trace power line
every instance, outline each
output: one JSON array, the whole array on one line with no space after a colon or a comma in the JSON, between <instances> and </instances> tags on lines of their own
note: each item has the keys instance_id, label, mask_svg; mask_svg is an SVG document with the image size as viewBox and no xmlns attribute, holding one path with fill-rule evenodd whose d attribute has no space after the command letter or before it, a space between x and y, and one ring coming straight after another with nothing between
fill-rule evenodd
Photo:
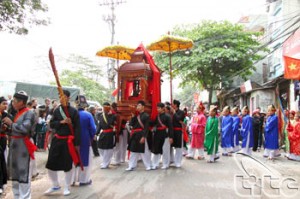
<instances>
[{"instance_id":1,"label":"power line","mask_svg":"<svg viewBox=\"0 0 300 199\"><path fill-rule=\"evenodd\" d=\"M248 54L245 54L245 57L248 56L254 55L255 54L269 45L282 38L289 35L293 34L300 26L300 25L299 25L290 31L289 32L285 32L294 26L299 22L300 22L300 17L298 16L297 20L287 27L280 32L277 36L277 37L272 39L266 43L257 48L256 50ZM195 41L196 45L200 43L205 43L209 41L214 41L217 39L229 38L229 36L232 37L239 34L233 34L229 35L228 36L228 37L225 36L211 37L207 39L196 42ZM253 65L262 60L262 59L252 63L254 64L250 66L237 71L233 74L231 76L225 77L227 78L231 78L236 76L241 72L246 69L249 69L254 66ZM274 48L272 52L271 52L267 55L264 58L275 51L276 50L282 46L276 46L278 47ZM237 65L241 63L236 63L236 65L231 65L234 66L239 66ZM282 27L279 28L282 29ZM242 32L241 34L243 34Z\"/></svg>"},{"instance_id":2,"label":"power line","mask_svg":"<svg viewBox=\"0 0 300 199\"><path fill-rule=\"evenodd\" d=\"M280 25L279 27L273 30L273 32L268 33L270 34L263 35L265 36L258 41L261 41L273 34L274 31L275 32L282 29L282 28ZM289 20L290 21L294 19L299 18L299 14L295 15L295 16L288 19L284 19L286 20Z\"/></svg>"},{"instance_id":3,"label":"power line","mask_svg":"<svg viewBox=\"0 0 300 199\"><path fill-rule=\"evenodd\" d=\"M296 13L296 15L292 17L291 18L295 17L299 16L300 10L299 8L298 10L296 10L285 15L281 16L282 18L283 16L283 19L280 19L276 21L274 21L268 24L268 25L272 25L271 24L283 21L290 19L290 18L285 18L286 17ZM266 21L262 21L262 22L256 24L256 25L260 25L265 24L269 22L268 18ZM260 16L259 14L256 19L252 22L251 21L252 25Z\"/></svg>"},{"instance_id":4,"label":"power line","mask_svg":"<svg viewBox=\"0 0 300 199\"><path fill-rule=\"evenodd\" d=\"M233 37L237 36L241 34L246 34L243 32L238 32L240 33L231 34L233 33L223 34L221 35L208 38L199 40L195 40L194 43L195 46L199 45L197 44L208 42L206 43L220 39L232 38ZM299 15L298 14L294 16L293 17L280 20L273 22L276 23L280 21L287 20L291 20L297 18L299 18ZM264 37L259 39L258 41L262 41L263 40L269 36L273 34L272 33L268 33L270 34L264 35ZM277 31L282 29L282 27L279 27L275 29L272 31ZM299 12L300 14L300 11Z\"/></svg>"},{"instance_id":5,"label":"power line","mask_svg":"<svg viewBox=\"0 0 300 199\"><path fill-rule=\"evenodd\" d=\"M263 45L255 51L252 53L246 56L252 55L258 52L262 49L274 42L288 35L291 35L299 29L300 25L296 27L292 30L282 35L277 37L277 38L270 41ZM266 57L270 54L274 52L283 45L281 44L282 45L278 46L275 48L269 53L260 60L257 61L253 63L253 65L260 61ZM244 68L241 70L237 71L232 75L227 78L231 78L238 75L238 73L239 73L244 70L247 69L251 68L253 66L245 68ZM300 22L300 16L299 19L296 21L286 29L283 31L281 32L283 33L287 30L295 25L299 22ZM284 43L288 38L287 38L282 42Z\"/></svg>"}]
</instances>

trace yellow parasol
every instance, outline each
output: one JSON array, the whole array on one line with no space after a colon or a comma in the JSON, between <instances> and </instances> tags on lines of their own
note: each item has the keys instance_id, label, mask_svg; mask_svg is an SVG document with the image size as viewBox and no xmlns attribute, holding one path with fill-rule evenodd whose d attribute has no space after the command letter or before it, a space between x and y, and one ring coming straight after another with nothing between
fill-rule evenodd
<instances>
[{"instance_id":1,"label":"yellow parasol","mask_svg":"<svg viewBox=\"0 0 300 199\"><path fill-rule=\"evenodd\" d=\"M172 104L173 99L172 98L172 58L171 60L172 52L174 52L180 50L185 50L189 49L193 47L193 41L189 39L181 37L169 35L171 34L169 32L168 35L165 35L163 36L158 40L152 43L147 46L147 49L153 51L163 51L169 53L170 74L170 100Z\"/></svg>"},{"instance_id":2,"label":"yellow parasol","mask_svg":"<svg viewBox=\"0 0 300 199\"><path fill-rule=\"evenodd\" d=\"M128 47L120 45L111 45L113 46L108 46L100 50L96 53L97 56L113 58L113 59L117 59L117 62L119 61L120 60L129 60L131 59L131 55L135 50L135 49ZM118 63L117 64L117 67L119 67L119 63Z\"/></svg>"}]
</instances>

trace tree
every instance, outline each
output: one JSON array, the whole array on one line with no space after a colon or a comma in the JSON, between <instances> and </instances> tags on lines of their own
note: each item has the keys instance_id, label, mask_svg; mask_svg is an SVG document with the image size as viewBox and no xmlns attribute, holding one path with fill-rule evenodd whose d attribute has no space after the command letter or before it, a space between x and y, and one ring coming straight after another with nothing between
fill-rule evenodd
<instances>
[{"instance_id":1,"label":"tree","mask_svg":"<svg viewBox=\"0 0 300 199\"><path fill-rule=\"evenodd\" d=\"M28 28L32 25L47 25L49 22L48 18L47 20L37 15L41 12L45 12L48 10L47 5L43 4L41 0L0 0L0 31L7 31L11 33L22 34L28 34Z\"/></svg>"},{"instance_id":2,"label":"tree","mask_svg":"<svg viewBox=\"0 0 300 199\"><path fill-rule=\"evenodd\" d=\"M175 99L179 100L181 102L181 106L186 107L187 107L191 108L194 104L194 94L195 92L199 92L196 88L195 90L195 85L193 85L190 83L183 86L182 85L182 89L179 93L175 93Z\"/></svg>"},{"instance_id":3,"label":"tree","mask_svg":"<svg viewBox=\"0 0 300 199\"><path fill-rule=\"evenodd\" d=\"M178 26L174 28L173 34L189 38L194 41L194 48L190 51L182 52L177 52L172 55L173 69L173 76L179 76L182 80L182 84L193 83L198 84L209 91L209 106L211 103L213 89L214 90L220 89L220 83L224 88L230 84L233 74L238 75L244 79L251 74L254 69L255 71L254 62L262 58L256 53L260 50L264 51L267 49L261 48L257 38L262 33L254 32L246 32L241 25L233 24L227 21L220 22L208 21L204 21L198 24L193 24ZM163 70L168 71L169 66L167 56L161 53L156 53L154 56L159 66L161 66Z\"/></svg>"},{"instance_id":4,"label":"tree","mask_svg":"<svg viewBox=\"0 0 300 199\"><path fill-rule=\"evenodd\" d=\"M70 63L78 65L74 68L78 68L79 70L83 72L84 76L88 77L92 79L97 82L98 82L101 77L103 77L103 74L101 68L98 64L94 63L91 59L80 55L72 54L67 58L67 62Z\"/></svg>"},{"instance_id":5,"label":"tree","mask_svg":"<svg viewBox=\"0 0 300 199\"><path fill-rule=\"evenodd\" d=\"M110 100L110 94L106 88L95 81L83 75L83 71L79 70L75 71L67 70L63 70L60 76L60 81L63 87L64 86L76 86L82 89L86 98L89 100L92 100L100 102L101 104L106 101ZM55 84L53 81L51 84Z\"/></svg>"}]
</instances>

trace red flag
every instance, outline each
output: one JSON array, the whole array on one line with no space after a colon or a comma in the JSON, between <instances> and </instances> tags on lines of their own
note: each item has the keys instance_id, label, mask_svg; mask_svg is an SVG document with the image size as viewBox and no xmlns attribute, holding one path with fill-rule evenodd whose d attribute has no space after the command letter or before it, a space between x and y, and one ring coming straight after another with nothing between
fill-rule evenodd
<instances>
[{"instance_id":1,"label":"red flag","mask_svg":"<svg viewBox=\"0 0 300 199\"><path fill-rule=\"evenodd\" d=\"M284 63L285 61L284 68L284 78L287 79L295 79L299 80L300 78L300 59L297 59L286 56L282 56L284 57Z\"/></svg>"},{"instance_id":2,"label":"red flag","mask_svg":"<svg viewBox=\"0 0 300 199\"><path fill-rule=\"evenodd\" d=\"M120 89L117 88L110 94L115 97L118 93L118 90Z\"/></svg>"}]
</instances>

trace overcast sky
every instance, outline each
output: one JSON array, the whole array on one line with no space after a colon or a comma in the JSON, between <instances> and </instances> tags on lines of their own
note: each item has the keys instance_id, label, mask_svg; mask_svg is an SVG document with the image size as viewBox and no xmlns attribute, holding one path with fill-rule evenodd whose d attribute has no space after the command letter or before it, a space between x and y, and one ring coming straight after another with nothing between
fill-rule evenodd
<instances>
[{"instance_id":1,"label":"overcast sky","mask_svg":"<svg viewBox=\"0 0 300 199\"><path fill-rule=\"evenodd\" d=\"M52 74L47 56L49 47L52 47L57 60L57 67L61 69L69 66L63 61L71 54L76 54L88 57L100 65L106 61L105 58L96 57L95 54L98 50L110 44L111 37L108 24L103 21L103 17L111 12L110 7L98 5L104 0L43 0L49 6L49 12L45 14L50 18L51 24L45 27L35 27L29 31L28 36L20 36L4 33L0 33L0 63L1 69L5 67L5 73L0 72L0 80L14 80L30 82L48 83L52 76ZM115 11L117 19L115 41L122 45L127 45L135 48L142 42L146 45L160 37L177 24L198 22L203 19L220 20L228 20L235 22L242 16L251 13L262 13L265 9L265 0L186 0L182 1L176 0L126 0L126 2L117 6Z\"/></svg>"}]
</instances>

